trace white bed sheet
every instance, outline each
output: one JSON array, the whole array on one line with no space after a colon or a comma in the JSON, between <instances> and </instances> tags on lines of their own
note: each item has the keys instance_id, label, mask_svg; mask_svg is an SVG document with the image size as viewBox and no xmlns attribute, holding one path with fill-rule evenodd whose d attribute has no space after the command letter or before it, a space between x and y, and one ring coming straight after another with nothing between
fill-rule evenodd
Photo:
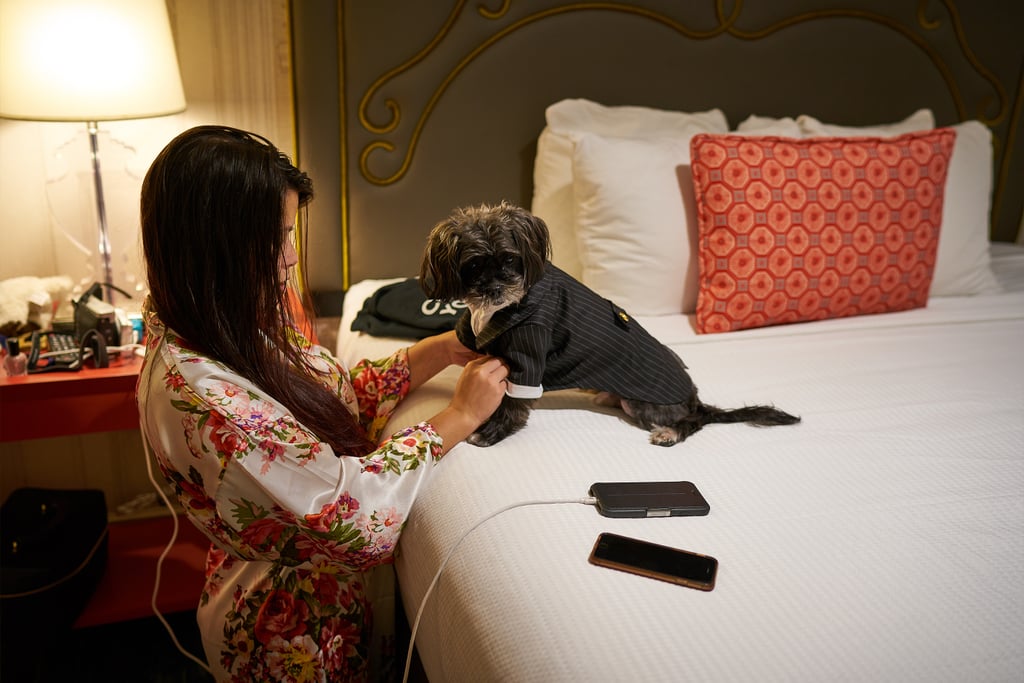
<instances>
[{"instance_id":1,"label":"white bed sheet","mask_svg":"<svg viewBox=\"0 0 1024 683\"><path fill-rule=\"evenodd\" d=\"M671 449L648 445L645 434L575 390L544 395L525 430L488 449L462 444L449 453L417 501L399 546L396 566L406 608L412 618L446 551L476 522L512 502L582 498L594 481L686 479L695 482L712 506L708 517L614 521L579 503L517 508L490 520L468 536L454 554L425 610L416 643L430 681L629 681L1020 680L1024 667L1024 294L1019 290L1021 250L1009 249L992 267L1012 292L983 297L937 299L916 311L698 336L684 315L640 320L684 359L705 401L727 407L769 401L804 418L798 426L759 429L743 425L713 425ZM603 530L714 555L720 562L717 587L706 593L588 565L588 553ZM449 369L404 403L394 417L396 426L427 418L445 404L458 370ZM406 342L352 335L343 321L338 353L345 361L383 354ZM362 283L349 292L350 302L365 299Z\"/></svg>"}]
</instances>

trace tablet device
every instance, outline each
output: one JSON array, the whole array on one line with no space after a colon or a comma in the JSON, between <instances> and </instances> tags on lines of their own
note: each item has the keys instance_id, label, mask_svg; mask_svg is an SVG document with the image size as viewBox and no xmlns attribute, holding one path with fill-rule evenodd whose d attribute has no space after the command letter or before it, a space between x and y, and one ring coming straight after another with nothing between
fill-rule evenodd
<instances>
[{"instance_id":1,"label":"tablet device","mask_svg":"<svg viewBox=\"0 0 1024 683\"><path fill-rule=\"evenodd\" d=\"M600 514L609 517L630 518L685 516L696 516L707 515L710 509L708 503L694 484L688 481L674 481L670 482L599 482L592 485L589 493L597 499L595 505Z\"/></svg>"}]
</instances>

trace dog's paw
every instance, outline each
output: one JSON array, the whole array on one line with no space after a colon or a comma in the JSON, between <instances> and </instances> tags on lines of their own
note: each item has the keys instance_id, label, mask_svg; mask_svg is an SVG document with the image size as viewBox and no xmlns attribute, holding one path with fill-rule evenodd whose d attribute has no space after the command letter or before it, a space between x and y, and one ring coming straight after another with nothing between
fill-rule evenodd
<instances>
[{"instance_id":1,"label":"dog's paw","mask_svg":"<svg viewBox=\"0 0 1024 683\"><path fill-rule=\"evenodd\" d=\"M467 438L467 442L475 446L482 447L487 447L495 444L504 439L508 435L503 430L496 428L492 423L485 423L478 431L472 434Z\"/></svg>"},{"instance_id":2,"label":"dog's paw","mask_svg":"<svg viewBox=\"0 0 1024 683\"><path fill-rule=\"evenodd\" d=\"M663 426L655 426L650 433L650 443L654 445L663 446L667 447L672 446L681 441L683 437L675 428Z\"/></svg>"},{"instance_id":3,"label":"dog's paw","mask_svg":"<svg viewBox=\"0 0 1024 683\"><path fill-rule=\"evenodd\" d=\"M467 442L477 446L486 447L497 443L526 426L533 400L515 399L506 395L497 410L474 433L467 438Z\"/></svg>"},{"instance_id":4,"label":"dog's paw","mask_svg":"<svg viewBox=\"0 0 1024 683\"><path fill-rule=\"evenodd\" d=\"M466 440L469 444L480 447L487 447L493 444L484 437L485 436L475 433L469 436Z\"/></svg>"}]
</instances>

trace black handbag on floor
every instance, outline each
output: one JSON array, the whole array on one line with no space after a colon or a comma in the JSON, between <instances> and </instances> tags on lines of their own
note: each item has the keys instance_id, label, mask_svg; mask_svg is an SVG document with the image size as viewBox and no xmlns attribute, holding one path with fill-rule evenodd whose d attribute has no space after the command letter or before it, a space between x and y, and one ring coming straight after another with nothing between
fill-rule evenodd
<instances>
[{"instance_id":1,"label":"black handbag on floor","mask_svg":"<svg viewBox=\"0 0 1024 683\"><path fill-rule=\"evenodd\" d=\"M11 493L0 509L0 632L4 633L1 657L5 680L12 664L25 660L28 652L70 630L95 590L104 573L107 558L108 520L104 493L99 490L61 490L37 488L20 488Z\"/></svg>"}]
</instances>

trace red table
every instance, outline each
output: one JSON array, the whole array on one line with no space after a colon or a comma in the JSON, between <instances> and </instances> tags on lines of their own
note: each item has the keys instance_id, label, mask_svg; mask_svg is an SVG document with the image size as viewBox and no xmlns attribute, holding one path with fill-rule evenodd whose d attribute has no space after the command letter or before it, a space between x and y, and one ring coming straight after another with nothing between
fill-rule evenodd
<instances>
[{"instance_id":1,"label":"red table","mask_svg":"<svg viewBox=\"0 0 1024 683\"><path fill-rule=\"evenodd\" d=\"M66 436L138 428L138 418L134 395L141 363L141 358L133 356L126 360L114 361L109 368L97 369L88 366L76 372L57 372L15 377L0 376L0 441L14 441L45 437Z\"/></svg>"}]
</instances>

